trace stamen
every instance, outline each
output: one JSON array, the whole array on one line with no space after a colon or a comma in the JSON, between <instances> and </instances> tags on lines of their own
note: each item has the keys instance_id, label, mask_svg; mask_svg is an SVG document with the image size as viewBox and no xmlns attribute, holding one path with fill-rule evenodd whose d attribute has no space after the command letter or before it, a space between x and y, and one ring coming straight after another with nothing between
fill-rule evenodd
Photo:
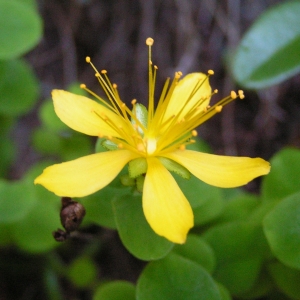
<instances>
[{"instance_id":1,"label":"stamen","mask_svg":"<svg viewBox=\"0 0 300 300\"><path fill-rule=\"evenodd\" d=\"M196 130L193 130L192 132L192 136L196 137L198 134Z\"/></svg>"},{"instance_id":2,"label":"stamen","mask_svg":"<svg viewBox=\"0 0 300 300\"><path fill-rule=\"evenodd\" d=\"M222 111L223 106L219 105L215 107L215 109L218 113Z\"/></svg>"},{"instance_id":3,"label":"stamen","mask_svg":"<svg viewBox=\"0 0 300 300\"><path fill-rule=\"evenodd\" d=\"M80 84L80 88L82 89L86 89L86 85L84 84Z\"/></svg>"},{"instance_id":4,"label":"stamen","mask_svg":"<svg viewBox=\"0 0 300 300\"><path fill-rule=\"evenodd\" d=\"M212 70L208 70L207 74L208 72L208 75L214 75L214 71Z\"/></svg>"},{"instance_id":5,"label":"stamen","mask_svg":"<svg viewBox=\"0 0 300 300\"><path fill-rule=\"evenodd\" d=\"M180 145L179 148L179 150L184 151L186 149L185 145Z\"/></svg>"},{"instance_id":6,"label":"stamen","mask_svg":"<svg viewBox=\"0 0 300 300\"><path fill-rule=\"evenodd\" d=\"M146 39L146 45L148 46L152 46L154 44L154 40L153 39L149 37L149 38Z\"/></svg>"},{"instance_id":7,"label":"stamen","mask_svg":"<svg viewBox=\"0 0 300 300\"><path fill-rule=\"evenodd\" d=\"M240 99L244 99L245 98L243 90L238 90L238 94Z\"/></svg>"},{"instance_id":8,"label":"stamen","mask_svg":"<svg viewBox=\"0 0 300 300\"><path fill-rule=\"evenodd\" d=\"M135 99L134 98L131 102L132 105L134 106L136 104L137 100Z\"/></svg>"},{"instance_id":9,"label":"stamen","mask_svg":"<svg viewBox=\"0 0 300 300\"><path fill-rule=\"evenodd\" d=\"M230 96L232 99L236 99L237 97L237 95L235 91L231 91Z\"/></svg>"}]
</instances>

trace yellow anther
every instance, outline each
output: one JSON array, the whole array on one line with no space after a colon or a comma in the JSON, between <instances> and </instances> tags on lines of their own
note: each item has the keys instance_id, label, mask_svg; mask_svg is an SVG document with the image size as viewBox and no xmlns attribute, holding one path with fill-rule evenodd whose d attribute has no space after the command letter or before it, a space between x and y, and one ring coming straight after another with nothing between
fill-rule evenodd
<instances>
[{"instance_id":1,"label":"yellow anther","mask_svg":"<svg viewBox=\"0 0 300 300\"><path fill-rule=\"evenodd\" d=\"M145 150L143 149L145 149L143 144L141 143L140 142L137 146L137 150L141 152Z\"/></svg>"},{"instance_id":2,"label":"yellow anther","mask_svg":"<svg viewBox=\"0 0 300 300\"><path fill-rule=\"evenodd\" d=\"M154 41L153 39L149 37L149 38L146 39L146 45L151 46L153 45Z\"/></svg>"},{"instance_id":3,"label":"yellow anther","mask_svg":"<svg viewBox=\"0 0 300 300\"><path fill-rule=\"evenodd\" d=\"M175 76L174 74L175 79L179 79L181 77L181 73L179 72L175 72Z\"/></svg>"},{"instance_id":4,"label":"yellow anther","mask_svg":"<svg viewBox=\"0 0 300 300\"><path fill-rule=\"evenodd\" d=\"M196 130L193 130L192 132L192 136L196 137L198 134Z\"/></svg>"},{"instance_id":5,"label":"yellow anther","mask_svg":"<svg viewBox=\"0 0 300 300\"><path fill-rule=\"evenodd\" d=\"M119 143L117 147L120 149L124 149L122 148L124 147L122 143Z\"/></svg>"},{"instance_id":6,"label":"yellow anther","mask_svg":"<svg viewBox=\"0 0 300 300\"><path fill-rule=\"evenodd\" d=\"M183 151L184 150L186 149L185 145L180 145L179 150Z\"/></svg>"},{"instance_id":7,"label":"yellow anther","mask_svg":"<svg viewBox=\"0 0 300 300\"><path fill-rule=\"evenodd\" d=\"M237 95L235 91L231 91L230 96L232 99L236 99L237 97Z\"/></svg>"},{"instance_id":8,"label":"yellow anther","mask_svg":"<svg viewBox=\"0 0 300 300\"><path fill-rule=\"evenodd\" d=\"M100 73L98 71L96 74L95 72L95 77L99 78L100 77Z\"/></svg>"},{"instance_id":9,"label":"yellow anther","mask_svg":"<svg viewBox=\"0 0 300 300\"><path fill-rule=\"evenodd\" d=\"M221 106L223 105L219 105L215 107L215 109L217 112L221 112L223 107Z\"/></svg>"},{"instance_id":10,"label":"yellow anther","mask_svg":"<svg viewBox=\"0 0 300 300\"><path fill-rule=\"evenodd\" d=\"M114 89L117 89L117 84L113 83L112 85Z\"/></svg>"},{"instance_id":11,"label":"yellow anther","mask_svg":"<svg viewBox=\"0 0 300 300\"><path fill-rule=\"evenodd\" d=\"M214 75L214 71L212 70L208 70L207 74L208 72L208 75Z\"/></svg>"},{"instance_id":12,"label":"yellow anther","mask_svg":"<svg viewBox=\"0 0 300 300\"><path fill-rule=\"evenodd\" d=\"M133 99L131 102L132 105L135 105L137 101L136 99Z\"/></svg>"},{"instance_id":13,"label":"yellow anther","mask_svg":"<svg viewBox=\"0 0 300 300\"><path fill-rule=\"evenodd\" d=\"M87 88L86 87L86 85L84 84L80 84L80 88L83 89Z\"/></svg>"},{"instance_id":14,"label":"yellow anther","mask_svg":"<svg viewBox=\"0 0 300 300\"><path fill-rule=\"evenodd\" d=\"M126 107L126 105L127 104L123 103L121 105L122 108Z\"/></svg>"},{"instance_id":15,"label":"yellow anther","mask_svg":"<svg viewBox=\"0 0 300 300\"><path fill-rule=\"evenodd\" d=\"M154 69L156 69L157 71L158 67L159 66L154 65Z\"/></svg>"},{"instance_id":16,"label":"yellow anther","mask_svg":"<svg viewBox=\"0 0 300 300\"><path fill-rule=\"evenodd\" d=\"M219 93L218 92L218 89L216 89L212 92L215 94Z\"/></svg>"},{"instance_id":17,"label":"yellow anther","mask_svg":"<svg viewBox=\"0 0 300 300\"><path fill-rule=\"evenodd\" d=\"M180 71L176 72L180 75L178 76L182 76L184 74Z\"/></svg>"},{"instance_id":18,"label":"yellow anther","mask_svg":"<svg viewBox=\"0 0 300 300\"><path fill-rule=\"evenodd\" d=\"M244 99L245 98L243 90L238 90L238 94L240 99Z\"/></svg>"},{"instance_id":19,"label":"yellow anther","mask_svg":"<svg viewBox=\"0 0 300 300\"><path fill-rule=\"evenodd\" d=\"M86 58L86 62L89 63L91 62L91 59L88 55Z\"/></svg>"},{"instance_id":20,"label":"yellow anther","mask_svg":"<svg viewBox=\"0 0 300 300\"><path fill-rule=\"evenodd\" d=\"M101 70L101 74L107 74L107 70Z\"/></svg>"}]
</instances>

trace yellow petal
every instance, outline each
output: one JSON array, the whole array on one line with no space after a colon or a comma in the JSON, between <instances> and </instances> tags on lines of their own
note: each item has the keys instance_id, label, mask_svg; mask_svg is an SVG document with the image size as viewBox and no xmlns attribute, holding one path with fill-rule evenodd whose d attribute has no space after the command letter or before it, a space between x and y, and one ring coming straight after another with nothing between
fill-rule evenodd
<instances>
[{"instance_id":1,"label":"yellow petal","mask_svg":"<svg viewBox=\"0 0 300 300\"><path fill-rule=\"evenodd\" d=\"M143 208L145 216L152 229L159 235L160 235L175 243L184 243L189 229L193 227L193 213L189 203L172 176L159 161L158 158L147 158L148 167L143 188Z\"/></svg>"},{"instance_id":2,"label":"yellow petal","mask_svg":"<svg viewBox=\"0 0 300 300\"><path fill-rule=\"evenodd\" d=\"M266 161L260 158L236 157L214 155L188 150L181 151L180 150L164 155L162 155L173 160L184 166L186 168L195 176L201 180L211 185L226 188L238 187L246 184L250 181L259 176L268 174L270 170L270 164Z\"/></svg>"},{"instance_id":3,"label":"yellow petal","mask_svg":"<svg viewBox=\"0 0 300 300\"><path fill-rule=\"evenodd\" d=\"M127 150L117 150L115 151L111 151L94 154L79 158L75 160L59 164L53 165L44 169L43 173L35 179L34 183L43 185L46 188L59 196L80 197L86 196L95 192L109 184L119 173L127 162L137 157L135 154Z\"/></svg>"},{"instance_id":4,"label":"yellow petal","mask_svg":"<svg viewBox=\"0 0 300 300\"><path fill-rule=\"evenodd\" d=\"M202 101L198 111L202 111L209 103L210 98L211 94L211 89L208 78L205 80L203 79L208 76L202 73L192 73L187 75L182 79L178 83L174 90L166 111L164 118L165 121L170 117L174 115L178 115L179 111L184 107L183 111L180 114L181 118L194 107L196 103L197 103L202 99L207 99L204 101ZM199 86L199 82L203 82L201 86L187 103L188 99L192 93L196 86Z\"/></svg>"},{"instance_id":5,"label":"yellow petal","mask_svg":"<svg viewBox=\"0 0 300 300\"><path fill-rule=\"evenodd\" d=\"M52 95L55 111L57 115L61 120L63 122L71 128L82 133L93 136L110 136L119 137L119 134L100 117L104 115L108 117L118 126L124 126L124 120L110 110L97 102L83 96L81 96L62 90L53 90Z\"/></svg>"}]
</instances>

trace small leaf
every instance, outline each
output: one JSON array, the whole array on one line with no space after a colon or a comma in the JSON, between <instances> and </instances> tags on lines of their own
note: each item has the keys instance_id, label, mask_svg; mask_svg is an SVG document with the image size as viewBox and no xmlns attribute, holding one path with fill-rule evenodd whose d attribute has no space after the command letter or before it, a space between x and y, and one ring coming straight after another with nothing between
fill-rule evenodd
<instances>
[{"instance_id":1,"label":"small leaf","mask_svg":"<svg viewBox=\"0 0 300 300\"><path fill-rule=\"evenodd\" d=\"M207 223L218 217L222 212L224 207L224 203L222 197L221 189L207 184L201 181L193 175L189 180L184 179L176 174L172 174L176 180L176 181L191 205L194 213L194 222L195 226L202 225Z\"/></svg>"},{"instance_id":2,"label":"small leaf","mask_svg":"<svg viewBox=\"0 0 300 300\"><path fill-rule=\"evenodd\" d=\"M140 194L135 196L129 194L113 201L113 205L118 232L123 243L127 250L133 254L133 255L142 260L153 260L162 258L169 252L173 246L173 243L158 235L151 229L144 216L142 208L142 198Z\"/></svg>"},{"instance_id":3,"label":"small leaf","mask_svg":"<svg viewBox=\"0 0 300 300\"><path fill-rule=\"evenodd\" d=\"M38 83L36 78L29 65L25 61L21 60L12 60L8 61L0 61L0 79L1 77L0 86L0 113L5 115L14 116L18 116L27 112L32 108L37 99L39 91Z\"/></svg>"},{"instance_id":4,"label":"small leaf","mask_svg":"<svg viewBox=\"0 0 300 300\"><path fill-rule=\"evenodd\" d=\"M185 179L190 179L191 175L189 171L184 167L176 162L164 157L158 157L160 161L165 167L168 170L175 173Z\"/></svg>"},{"instance_id":5,"label":"small leaf","mask_svg":"<svg viewBox=\"0 0 300 300\"><path fill-rule=\"evenodd\" d=\"M256 21L243 38L238 48L236 53L232 59L232 69L235 79L242 85L246 87L258 89L267 87L283 81L298 73L300 69L300 58L299 54L300 48L300 5L299 1L288 1L271 8L261 15L261 17Z\"/></svg>"},{"instance_id":6,"label":"small leaf","mask_svg":"<svg viewBox=\"0 0 300 300\"><path fill-rule=\"evenodd\" d=\"M73 261L72 262L68 268L68 277L72 283L76 286L80 288L84 288L88 287L95 281L97 274L97 270L94 262L88 257L80 257Z\"/></svg>"},{"instance_id":7,"label":"small leaf","mask_svg":"<svg viewBox=\"0 0 300 300\"><path fill-rule=\"evenodd\" d=\"M146 128L147 128L148 122L148 112L145 106L139 103L137 103L134 107L132 111L133 115L135 115L138 121ZM133 125L137 124L137 123L133 117L131 121ZM142 134L143 134L142 128L140 127L138 127L139 133Z\"/></svg>"},{"instance_id":8,"label":"small leaf","mask_svg":"<svg viewBox=\"0 0 300 300\"><path fill-rule=\"evenodd\" d=\"M102 285L97 288L93 297L93 300L135 300L135 287L132 283L124 281L115 281L106 283Z\"/></svg>"},{"instance_id":9,"label":"small leaf","mask_svg":"<svg viewBox=\"0 0 300 300\"><path fill-rule=\"evenodd\" d=\"M277 262L270 264L268 269L279 289L280 290L292 299L300 299L300 284L299 286L300 271L295 269L290 268L278 262Z\"/></svg>"},{"instance_id":10,"label":"small leaf","mask_svg":"<svg viewBox=\"0 0 300 300\"><path fill-rule=\"evenodd\" d=\"M300 191L299 179L300 159L300 152L298 149L286 148L277 153L270 161L271 165L271 170L269 174L263 178L262 187L262 197L264 202L276 202L281 199L298 191Z\"/></svg>"},{"instance_id":11,"label":"small leaf","mask_svg":"<svg viewBox=\"0 0 300 300\"><path fill-rule=\"evenodd\" d=\"M173 251L176 253L180 254L180 255L189 259L201 265L202 266L211 274L214 269L216 264L216 260L213 249L211 247L205 240L200 237L193 234L189 234L187 237L186 243L182 245L175 245Z\"/></svg>"},{"instance_id":12,"label":"small leaf","mask_svg":"<svg viewBox=\"0 0 300 300\"><path fill-rule=\"evenodd\" d=\"M147 169L147 162L145 158L141 157L136 159L135 159L129 162L128 166L129 174L131 178L135 178L141 175L146 173Z\"/></svg>"},{"instance_id":13,"label":"small leaf","mask_svg":"<svg viewBox=\"0 0 300 300\"><path fill-rule=\"evenodd\" d=\"M216 257L217 263L216 269L214 273L214 278L226 286L232 294L238 296L248 291L255 283L259 275L262 263L265 253L268 248L261 227L251 223L239 221L241 222L233 222L217 225L209 229L203 236L213 249Z\"/></svg>"},{"instance_id":14,"label":"small leaf","mask_svg":"<svg viewBox=\"0 0 300 300\"><path fill-rule=\"evenodd\" d=\"M177 254L172 253L160 260L149 263L143 271L137 283L137 300L164 300L168 299L177 300L222 300L219 289L217 285L207 271L203 267L196 263Z\"/></svg>"},{"instance_id":15,"label":"small leaf","mask_svg":"<svg viewBox=\"0 0 300 300\"><path fill-rule=\"evenodd\" d=\"M37 200L35 196L34 188L33 184L29 184L28 182L24 181L10 182L2 180L0 182L0 223L11 223L24 219L34 206Z\"/></svg>"},{"instance_id":16,"label":"small leaf","mask_svg":"<svg viewBox=\"0 0 300 300\"><path fill-rule=\"evenodd\" d=\"M264 231L272 251L277 258L286 265L295 268L300 269L300 224L299 220L300 212L300 192L299 192L284 199L271 210L265 217L263 223Z\"/></svg>"},{"instance_id":17,"label":"small leaf","mask_svg":"<svg viewBox=\"0 0 300 300\"><path fill-rule=\"evenodd\" d=\"M0 59L8 59L15 58L24 54L36 45L42 36L42 21L33 5L27 4L22 1L9 0L11 1L4 0L0 0L0 41L7 41L0 44Z\"/></svg>"}]
</instances>

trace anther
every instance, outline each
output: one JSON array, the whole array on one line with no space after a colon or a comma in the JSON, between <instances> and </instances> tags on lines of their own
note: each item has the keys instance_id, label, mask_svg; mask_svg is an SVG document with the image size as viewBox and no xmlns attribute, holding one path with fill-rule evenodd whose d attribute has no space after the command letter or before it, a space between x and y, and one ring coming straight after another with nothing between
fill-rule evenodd
<instances>
[{"instance_id":1,"label":"anther","mask_svg":"<svg viewBox=\"0 0 300 300\"><path fill-rule=\"evenodd\" d=\"M119 143L118 146L119 149L123 149L123 147L124 147L122 143Z\"/></svg>"},{"instance_id":2,"label":"anther","mask_svg":"<svg viewBox=\"0 0 300 300\"><path fill-rule=\"evenodd\" d=\"M156 69L157 71L158 67L159 66L154 65L154 69Z\"/></svg>"},{"instance_id":3,"label":"anther","mask_svg":"<svg viewBox=\"0 0 300 300\"><path fill-rule=\"evenodd\" d=\"M243 90L238 90L238 94L240 99L244 99L245 97Z\"/></svg>"},{"instance_id":4,"label":"anther","mask_svg":"<svg viewBox=\"0 0 300 300\"><path fill-rule=\"evenodd\" d=\"M95 72L95 77L100 78L100 75L98 71L96 74Z\"/></svg>"},{"instance_id":5,"label":"anther","mask_svg":"<svg viewBox=\"0 0 300 300\"><path fill-rule=\"evenodd\" d=\"M218 89L216 89L212 92L215 94L219 93L218 92Z\"/></svg>"},{"instance_id":6,"label":"anther","mask_svg":"<svg viewBox=\"0 0 300 300\"><path fill-rule=\"evenodd\" d=\"M192 136L196 137L198 134L196 130L193 130L192 132Z\"/></svg>"},{"instance_id":7,"label":"anther","mask_svg":"<svg viewBox=\"0 0 300 300\"><path fill-rule=\"evenodd\" d=\"M88 55L86 58L86 62L89 63L91 62L91 59Z\"/></svg>"},{"instance_id":8,"label":"anther","mask_svg":"<svg viewBox=\"0 0 300 300\"><path fill-rule=\"evenodd\" d=\"M236 99L237 97L237 95L235 91L231 91L230 96L232 99Z\"/></svg>"},{"instance_id":9,"label":"anther","mask_svg":"<svg viewBox=\"0 0 300 300\"><path fill-rule=\"evenodd\" d=\"M137 150L141 152L144 151L144 145L141 143L140 142L137 146Z\"/></svg>"},{"instance_id":10,"label":"anther","mask_svg":"<svg viewBox=\"0 0 300 300\"><path fill-rule=\"evenodd\" d=\"M86 87L86 85L84 84L80 84L80 88L83 89L87 88Z\"/></svg>"},{"instance_id":11,"label":"anther","mask_svg":"<svg viewBox=\"0 0 300 300\"><path fill-rule=\"evenodd\" d=\"M208 72L208 75L214 75L214 71L212 70L208 70L207 74Z\"/></svg>"},{"instance_id":12,"label":"anther","mask_svg":"<svg viewBox=\"0 0 300 300\"><path fill-rule=\"evenodd\" d=\"M175 79L179 79L181 76L180 72L175 72L175 77L174 75Z\"/></svg>"},{"instance_id":13,"label":"anther","mask_svg":"<svg viewBox=\"0 0 300 300\"><path fill-rule=\"evenodd\" d=\"M101 70L101 74L107 74L107 70Z\"/></svg>"},{"instance_id":14,"label":"anther","mask_svg":"<svg viewBox=\"0 0 300 300\"><path fill-rule=\"evenodd\" d=\"M185 145L181 145L178 147L180 148L178 149L182 151L186 149Z\"/></svg>"},{"instance_id":15,"label":"anther","mask_svg":"<svg viewBox=\"0 0 300 300\"><path fill-rule=\"evenodd\" d=\"M112 85L114 89L117 89L117 84L113 83Z\"/></svg>"},{"instance_id":16,"label":"anther","mask_svg":"<svg viewBox=\"0 0 300 300\"><path fill-rule=\"evenodd\" d=\"M135 105L137 101L136 99L133 99L131 102L132 105Z\"/></svg>"},{"instance_id":17,"label":"anther","mask_svg":"<svg viewBox=\"0 0 300 300\"><path fill-rule=\"evenodd\" d=\"M154 41L153 39L149 37L149 38L146 39L146 45L151 46L153 45Z\"/></svg>"},{"instance_id":18,"label":"anther","mask_svg":"<svg viewBox=\"0 0 300 300\"><path fill-rule=\"evenodd\" d=\"M223 107L221 106L223 105L219 105L215 107L215 109L217 112L221 112Z\"/></svg>"}]
</instances>

